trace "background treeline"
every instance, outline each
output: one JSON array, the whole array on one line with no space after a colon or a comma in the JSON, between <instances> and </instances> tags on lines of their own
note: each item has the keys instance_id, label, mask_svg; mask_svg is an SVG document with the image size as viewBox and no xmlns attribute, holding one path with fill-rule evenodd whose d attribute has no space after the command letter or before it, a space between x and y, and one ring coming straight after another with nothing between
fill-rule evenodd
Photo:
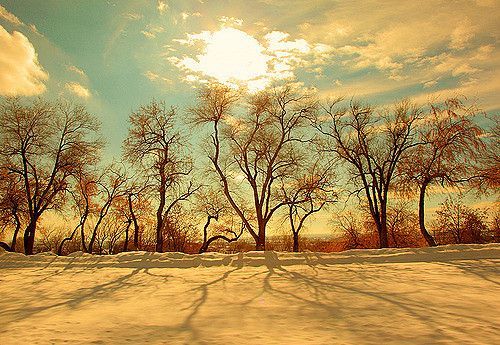
<instances>
[{"instance_id":1,"label":"background treeline","mask_svg":"<svg viewBox=\"0 0 500 345\"><path fill-rule=\"evenodd\" d=\"M251 95L237 92L223 85L213 84L199 90L191 108L181 110L154 99L129 115L129 132L123 143L123 158L112 163L101 160L103 141L98 119L83 106L65 101L47 101L40 99L3 98L0 106L0 246L7 250L29 253L51 250L61 255L80 250L90 253L115 253L131 250L202 252L213 250L229 252L248 250L304 250L333 251L354 248L414 247L452 243L481 243L500 240L499 209L482 210L470 208L462 197L449 197L436 212L433 222L427 221L425 203L430 193L441 193L444 189L465 191L476 196L497 193L500 181L500 138L498 116L491 118L472 102L460 97L418 106L410 100L400 101L389 107L378 108L359 101L339 99L324 101L311 92L282 86ZM308 220L319 213L331 219L327 226L336 230L329 239L302 236Z\"/></svg>"}]
</instances>

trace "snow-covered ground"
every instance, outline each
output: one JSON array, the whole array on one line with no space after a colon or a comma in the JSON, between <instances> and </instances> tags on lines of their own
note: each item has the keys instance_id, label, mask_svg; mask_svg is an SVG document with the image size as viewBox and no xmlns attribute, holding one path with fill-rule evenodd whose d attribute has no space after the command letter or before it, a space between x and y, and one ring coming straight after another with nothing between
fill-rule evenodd
<instances>
[{"instance_id":1,"label":"snow-covered ground","mask_svg":"<svg viewBox=\"0 0 500 345\"><path fill-rule=\"evenodd\" d=\"M27 257L21 254L0 252L0 344L92 343L97 344L362 344L500 344L500 244L448 246L435 248L350 251L336 254L254 252L230 255L211 253L200 255L186 255L178 253L159 254L142 252L125 253L113 256L91 256L78 253L65 257L43 254Z\"/></svg>"}]
</instances>

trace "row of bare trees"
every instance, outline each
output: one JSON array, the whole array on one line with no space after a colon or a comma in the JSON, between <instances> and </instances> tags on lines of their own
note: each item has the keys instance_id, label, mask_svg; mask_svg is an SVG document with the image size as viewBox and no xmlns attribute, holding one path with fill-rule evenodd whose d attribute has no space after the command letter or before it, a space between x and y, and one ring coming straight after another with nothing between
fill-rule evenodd
<instances>
[{"instance_id":1,"label":"row of bare trees","mask_svg":"<svg viewBox=\"0 0 500 345\"><path fill-rule=\"evenodd\" d=\"M337 99L325 104L311 93L285 86L278 87L251 95L244 95L224 85L214 84L199 90L194 105L182 113L187 120L181 121L178 109L154 100L133 112L129 118L129 132L123 143L122 163L103 164L100 160L101 141L97 119L82 106L66 102L47 102L39 99L29 102L16 98L4 99L0 106L0 225L12 235L10 243L0 242L5 250L17 250L19 237L23 238L23 249L26 254L33 254L37 226L45 214L54 213L64 220L64 227L73 224L60 241L56 252L62 254L75 247L89 253L102 252L106 241L110 252L144 249L157 251L184 250L191 237L199 233L202 241L198 252L206 252L215 241L236 242L246 232L254 241L256 250L265 250L268 229L279 224L289 229L294 251L298 251L300 234L308 219L331 205L342 202L351 205L354 197L371 218L379 248L409 242L394 235L413 215L402 212L395 214L393 205L397 200L418 198L418 223L422 238L431 246L440 242L425 226L425 204L427 192L444 187L474 187L480 192L496 192L499 185L499 130L498 121L489 132L480 127L478 120L487 121L482 110L462 99L455 98L421 107L406 99L389 108L378 108L358 102ZM340 224L345 231L353 228L351 219ZM192 146L201 147L203 152L192 153Z\"/></svg>"}]
</instances>

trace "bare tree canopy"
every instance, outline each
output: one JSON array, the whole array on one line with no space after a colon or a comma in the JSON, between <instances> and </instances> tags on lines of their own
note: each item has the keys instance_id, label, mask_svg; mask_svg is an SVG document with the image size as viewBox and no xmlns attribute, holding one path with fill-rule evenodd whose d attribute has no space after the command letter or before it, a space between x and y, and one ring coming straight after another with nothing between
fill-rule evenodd
<instances>
[{"instance_id":1,"label":"bare tree canopy","mask_svg":"<svg viewBox=\"0 0 500 345\"><path fill-rule=\"evenodd\" d=\"M304 228L304 224L307 219L314 214L322 210L326 205L337 201L338 197L335 187L335 176L334 176L331 163L326 164L322 164L321 160L328 161L324 158L317 159L316 161L303 157L302 169L297 171L292 181L281 187L287 204L287 217L293 237L293 252L299 252L299 233Z\"/></svg>"},{"instance_id":2,"label":"bare tree canopy","mask_svg":"<svg viewBox=\"0 0 500 345\"><path fill-rule=\"evenodd\" d=\"M356 195L364 194L372 217L376 225L379 238L379 244L381 248L388 247L387 224L387 210L389 191L399 162L407 150L417 145L415 141L415 122L422 117L422 111L409 101L405 100L398 103L391 109L379 111L367 105L352 101L346 106L341 106L342 99L338 99L323 108L323 112L315 119L313 124L322 135L321 145L323 152L331 152L347 164L348 171L354 182L360 188L355 191Z\"/></svg>"},{"instance_id":3,"label":"bare tree canopy","mask_svg":"<svg viewBox=\"0 0 500 345\"><path fill-rule=\"evenodd\" d=\"M402 174L398 184L400 190L411 195L416 190L419 195L419 224L422 235L430 246L435 246L436 242L425 228L425 198L427 187L438 183L442 186L455 186L478 177L478 161L480 156L484 154L484 144L481 138L483 131L474 121L474 117L482 113L475 105L467 106L463 100L458 98L451 98L440 104L430 104L428 113L418 128L419 145L415 147L402 160Z\"/></svg>"},{"instance_id":4,"label":"bare tree canopy","mask_svg":"<svg viewBox=\"0 0 500 345\"><path fill-rule=\"evenodd\" d=\"M130 115L130 126L128 135L123 144L125 157L130 163L141 166L137 167L149 181L150 188L157 198L158 204L156 214L156 251L163 252L163 228L169 225L166 221L170 213L177 203L187 199L198 189L188 178L192 171L193 167L191 160L187 154L187 142L175 125L176 109L166 107L165 103L153 100L148 104L141 107Z\"/></svg>"},{"instance_id":5,"label":"bare tree canopy","mask_svg":"<svg viewBox=\"0 0 500 345\"><path fill-rule=\"evenodd\" d=\"M294 91L291 87L284 87L262 92L249 97L245 107L240 107L241 112L236 111L239 98L230 88L217 84L202 89L198 95L198 105L190 110L197 124L210 124L212 128L211 141L212 147L209 158L221 183L224 194L254 240L257 250L265 250L266 230L271 218L279 209L287 204L281 192L281 186L294 175L300 156L298 147L307 139L303 129L308 123L308 119L316 109L316 102L312 98ZM242 193L248 193L249 198L242 197Z\"/></svg>"},{"instance_id":6,"label":"bare tree canopy","mask_svg":"<svg viewBox=\"0 0 500 345\"><path fill-rule=\"evenodd\" d=\"M96 138L96 133L99 128L99 124L95 117L88 113L84 106L63 102L50 103L38 100L25 104L17 98L4 99L0 106L0 150L1 168L11 174L17 175L22 181L22 193L26 204L28 219L24 234L24 249L26 254L32 254L37 223L44 212L50 209L57 209L61 207L68 187L68 179L76 172L81 170L84 165L92 164L96 161L101 143Z\"/></svg>"}]
</instances>

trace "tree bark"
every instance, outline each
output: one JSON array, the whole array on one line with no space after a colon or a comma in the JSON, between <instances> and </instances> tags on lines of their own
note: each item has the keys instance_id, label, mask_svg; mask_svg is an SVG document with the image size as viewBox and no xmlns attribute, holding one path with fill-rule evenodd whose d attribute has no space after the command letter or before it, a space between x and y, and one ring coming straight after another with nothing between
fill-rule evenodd
<instances>
[{"instance_id":1,"label":"tree bark","mask_svg":"<svg viewBox=\"0 0 500 345\"><path fill-rule=\"evenodd\" d=\"M16 246L18 233L21 227L21 224L18 216L16 215L18 214L14 214L15 219L16 223L16 227L13 234L11 245L10 247L11 251L15 252L16 250Z\"/></svg>"},{"instance_id":2,"label":"tree bark","mask_svg":"<svg viewBox=\"0 0 500 345\"><path fill-rule=\"evenodd\" d=\"M36 229L37 218L35 215L30 221L25 231L24 236L24 250L26 255L31 255L33 254L35 233Z\"/></svg>"},{"instance_id":3,"label":"tree bark","mask_svg":"<svg viewBox=\"0 0 500 345\"><path fill-rule=\"evenodd\" d=\"M259 235L256 241L256 251L265 251L265 244L266 240L265 236L265 232L263 233L259 232Z\"/></svg>"},{"instance_id":4,"label":"tree bark","mask_svg":"<svg viewBox=\"0 0 500 345\"><path fill-rule=\"evenodd\" d=\"M425 197L426 189L428 185L429 181L425 180L421 186L420 190L419 205L419 224L420 230L424 238L430 247L431 246L435 246L437 245L432 235L430 235L425 226Z\"/></svg>"},{"instance_id":5,"label":"tree bark","mask_svg":"<svg viewBox=\"0 0 500 345\"><path fill-rule=\"evenodd\" d=\"M137 251L138 250L139 238L139 226L136 215L135 214L133 208L132 198L133 194L129 194L128 197L129 213L130 211L131 218L134 225L134 237L133 239L134 247Z\"/></svg>"},{"instance_id":6,"label":"tree bark","mask_svg":"<svg viewBox=\"0 0 500 345\"><path fill-rule=\"evenodd\" d=\"M385 203L381 201L380 219L380 223L378 224L379 242L379 248L388 248L389 246L388 240L387 219L387 207Z\"/></svg>"},{"instance_id":7,"label":"tree bark","mask_svg":"<svg viewBox=\"0 0 500 345\"><path fill-rule=\"evenodd\" d=\"M129 229L131 224L131 220L129 220L128 222L127 220L127 225L125 231L125 239L123 247L123 252L124 252L128 251L129 235Z\"/></svg>"},{"instance_id":8,"label":"tree bark","mask_svg":"<svg viewBox=\"0 0 500 345\"><path fill-rule=\"evenodd\" d=\"M166 200L166 187L165 189L166 180L164 171L162 169L160 170L161 180L159 189L160 203L157 210L156 216L157 220L156 231L156 249L155 247L156 252L163 252L163 226L164 228L163 219L163 210L165 206Z\"/></svg>"},{"instance_id":9,"label":"tree bark","mask_svg":"<svg viewBox=\"0 0 500 345\"><path fill-rule=\"evenodd\" d=\"M293 252L299 252L299 239L298 232L294 232L293 235Z\"/></svg>"}]
</instances>

